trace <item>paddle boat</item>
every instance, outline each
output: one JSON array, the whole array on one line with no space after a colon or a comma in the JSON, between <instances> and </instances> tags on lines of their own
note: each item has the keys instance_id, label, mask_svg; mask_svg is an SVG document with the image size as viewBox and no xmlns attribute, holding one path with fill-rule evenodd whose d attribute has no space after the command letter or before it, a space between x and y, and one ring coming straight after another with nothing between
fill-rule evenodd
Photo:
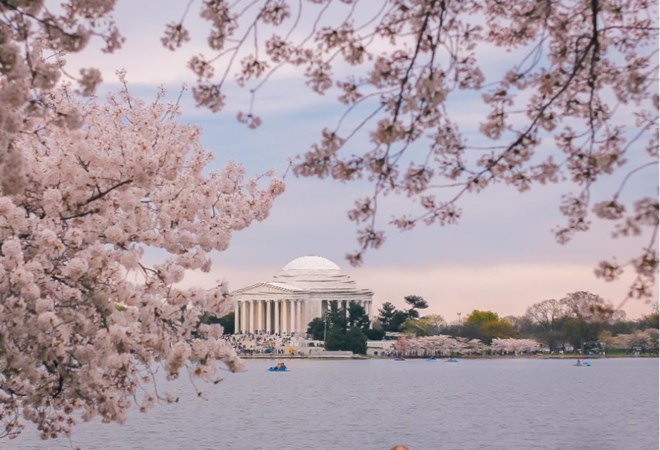
<instances>
[{"instance_id":1,"label":"paddle boat","mask_svg":"<svg viewBox=\"0 0 660 450\"><path fill-rule=\"evenodd\" d=\"M455 363L458 363L459 362L458 359L452 357L450 358L445 362Z\"/></svg>"},{"instance_id":2,"label":"paddle boat","mask_svg":"<svg viewBox=\"0 0 660 450\"><path fill-rule=\"evenodd\" d=\"M286 372L287 370L287 368L284 363L278 363L274 366L272 366L268 368L268 371L275 372Z\"/></svg>"},{"instance_id":3,"label":"paddle boat","mask_svg":"<svg viewBox=\"0 0 660 450\"><path fill-rule=\"evenodd\" d=\"M405 361L405 358L401 357L396 357L395 356L394 361Z\"/></svg>"},{"instance_id":4,"label":"paddle boat","mask_svg":"<svg viewBox=\"0 0 660 450\"><path fill-rule=\"evenodd\" d=\"M578 359L576 363L574 365L578 367L589 367L591 366L589 361L585 361L580 359Z\"/></svg>"},{"instance_id":5,"label":"paddle boat","mask_svg":"<svg viewBox=\"0 0 660 450\"><path fill-rule=\"evenodd\" d=\"M428 360L426 361L433 362L437 361L437 358L435 357L430 357L426 359Z\"/></svg>"}]
</instances>

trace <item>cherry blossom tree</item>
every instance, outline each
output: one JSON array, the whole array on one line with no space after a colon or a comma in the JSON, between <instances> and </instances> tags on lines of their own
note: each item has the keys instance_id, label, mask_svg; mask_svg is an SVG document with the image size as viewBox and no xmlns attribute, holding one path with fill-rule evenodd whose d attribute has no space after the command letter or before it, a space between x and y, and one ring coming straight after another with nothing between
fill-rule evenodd
<instances>
[{"instance_id":1,"label":"cherry blossom tree","mask_svg":"<svg viewBox=\"0 0 660 450\"><path fill-rule=\"evenodd\" d=\"M469 339L461 337L455 337L447 335L435 335L433 336L420 336L422 337L411 336L401 337L393 344L393 348L396 353L407 356L436 356L440 355L445 356L455 354L479 354L490 348L478 339Z\"/></svg>"},{"instance_id":2,"label":"cherry blossom tree","mask_svg":"<svg viewBox=\"0 0 660 450\"><path fill-rule=\"evenodd\" d=\"M642 330L637 330L631 334L621 334L614 336L609 333L604 333L600 336L608 349L621 349L629 351L636 346L640 347L645 351L657 352L658 348L658 337L659 339L658 329L649 328Z\"/></svg>"},{"instance_id":3,"label":"cherry blossom tree","mask_svg":"<svg viewBox=\"0 0 660 450\"><path fill-rule=\"evenodd\" d=\"M216 111L224 106L223 92L235 67L236 82L250 90L253 102L237 117L252 128L260 124L253 100L273 73L286 65L300 68L310 89L320 94L333 94L347 108L336 125L323 129L320 141L294 162L297 175L352 181L364 177L374 185L371 194L357 201L348 217L358 225L358 249L347 257L353 264L360 264L367 249L380 247L386 237L378 209L385 195L408 196L412 208L392 218L390 224L407 231L420 224L455 224L461 216L460 200L497 184L507 184L521 192L540 184L568 182L559 207L567 221L553 230L559 243L567 243L576 233L588 231L594 218L612 221L614 237L644 236L648 242L633 259L602 261L595 274L607 280L618 279L627 265L637 274L628 294L631 299L652 297L658 264L657 246L658 214L657 187L627 201L632 177L658 167L658 3L644 0L515 1L451 0L386 0L373 7L373 2L356 0L269 0L231 3L224 0L205 0L200 15L211 24L208 55L193 55L188 65L199 79L194 91L198 104ZM481 136L475 140L452 117L467 100L480 99L483 107L475 112ZM190 38L184 13L182 20L168 24L162 41L170 50L179 48ZM507 67L491 76L480 60L489 51L501 56ZM625 171L619 185L596 197L594 187L608 176ZM355 140L362 131L370 137L367 145ZM315 17L306 28L302 17Z\"/></svg>"},{"instance_id":4,"label":"cherry blossom tree","mask_svg":"<svg viewBox=\"0 0 660 450\"><path fill-rule=\"evenodd\" d=\"M167 24L161 43L171 51L181 50L192 35L188 25L195 11L208 23L207 52L191 56L188 66L198 81L191 91L198 105L217 112L225 106L227 85L232 81L248 90L253 98L237 118L253 129L261 123L255 100L274 73L286 66L294 67L314 93L335 95L346 110L335 125L323 129L319 142L294 162L297 175L347 180L368 179L374 188L348 214L358 227L358 248L347 256L352 263L359 265L368 249L380 247L386 236L379 208L385 195L402 195L410 199L410 207L389 221L394 226L407 231L421 224L451 225L461 219L461 199L501 183L523 192L538 184L568 183L559 208L567 221L554 229L558 243L568 242L576 233L589 231L594 218L611 221L614 237L641 236L649 240L634 257L600 262L595 273L606 280L618 279L627 265L636 273L628 297L645 299L653 295L658 264L657 245L658 215L657 184L653 192L630 194L631 180L658 165L658 5L645 0L512 0L383 0L376 8L367 0L258 0L254 1L190 0L177 20ZM91 38L100 36L108 53L119 48L123 40L110 15L116 0L65 0L60 8L48 9L45 1L0 0L0 180L4 193L18 192L23 178L18 168L23 158L15 140L31 117L42 115L50 106L44 97L65 70L63 55L82 50ZM98 70L89 67L76 74L82 95L90 95L101 78ZM474 106L474 122L479 124L479 138L453 118L468 100ZM605 194L594 192L599 182L624 170L620 183ZM501 70L485 70L484 54L500 54ZM72 109L57 112L68 126L79 126L78 114ZM369 137L366 145L357 139L361 134Z\"/></svg>"},{"instance_id":5,"label":"cherry blossom tree","mask_svg":"<svg viewBox=\"0 0 660 450\"><path fill-rule=\"evenodd\" d=\"M104 41L103 51L110 53L120 48L123 40L110 14L115 6L115 0L66 0L48 8L43 0L0 0L0 192L4 194L15 194L22 188L27 174L23 171L25 155L17 141L22 133L30 131L30 119L44 117L55 106L48 100L48 93L57 83L64 71L64 55L82 51L93 36ZM91 67L80 70L80 74L66 74L79 82L79 93L86 96L93 94L102 76L98 69ZM80 113L67 105L68 109L57 110L57 115L62 124L73 129L80 125Z\"/></svg>"},{"instance_id":6,"label":"cherry blossom tree","mask_svg":"<svg viewBox=\"0 0 660 450\"><path fill-rule=\"evenodd\" d=\"M494 338L491 343L490 348L493 353L506 354L516 354L514 355L529 353L535 353L540 349L541 345L536 340L530 339L520 339L508 338L506 339Z\"/></svg>"},{"instance_id":7,"label":"cherry blossom tree","mask_svg":"<svg viewBox=\"0 0 660 450\"><path fill-rule=\"evenodd\" d=\"M98 415L104 422L124 422L127 410L135 404L143 411L160 399L175 401L155 388L155 372L161 370L172 380L183 371L192 377L219 383L221 363L234 372L242 365L231 346L222 338L222 326L201 324L203 313L222 316L232 308L225 284L209 289L178 287L186 270L210 271L210 252L226 249L232 233L266 218L274 198L284 190L282 181L268 177L246 180L244 168L232 162L214 173L207 170L213 156L199 145L200 129L177 123L177 106L144 102L130 97L126 90L101 102L78 103L68 87L46 93L42 102L53 107L44 110L41 120L30 120L12 140L24 157L22 189L17 194L0 196L0 424L0 436L16 437L26 421L34 422L44 439L69 434L77 419L88 420ZM61 123L63 110L76 110L84 122L73 128ZM158 262L149 263L144 251L158 252Z\"/></svg>"},{"instance_id":8,"label":"cherry blossom tree","mask_svg":"<svg viewBox=\"0 0 660 450\"><path fill-rule=\"evenodd\" d=\"M209 24L208 53L192 56L187 64L198 80L191 91L198 105L217 112L224 107L226 86L232 80L249 91L253 98L237 119L253 129L261 123L255 101L271 75L287 65L299 71L313 92L335 95L346 111L335 124L323 129L319 142L293 162L299 176L370 181L374 189L348 213L358 228L358 248L347 258L358 265L367 250L380 247L385 237L379 206L386 194L409 197L410 209L390 219L391 224L406 231L420 224L450 225L460 220L462 199L501 183L523 192L538 184L570 182L559 208L567 220L554 231L560 244L589 229L594 218L612 221L615 237L644 236L649 241L632 260L601 262L595 273L607 280L617 279L629 264L637 275L628 296L643 299L652 295L657 271L658 198L657 189L630 198L631 179L658 165L658 3L644 0L385 0L377 4L364 0L252 0L188 2L180 19L166 25L162 45L179 52L191 35L186 23L195 8ZM177 289L185 269L208 269L208 252L225 248L232 232L264 218L282 186L278 180L261 189L258 180L244 181L243 169L234 164L207 176L203 170L210 158L199 146L197 130L175 124L171 108L141 103L124 93L101 104L76 102L75 95L91 96L102 77L94 67L68 73L65 56L84 50L90 39L102 39L106 53L119 49L123 40L111 16L116 0L0 0L0 293L2 297L0 415L8 435L20 430L19 415L37 423L45 437L69 432L75 412L82 411L84 420L100 413L104 420L122 420L137 387L149 378L152 365L160 362L172 377L187 363L196 374L214 380L217 355L235 369L234 354L217 340L218 327L196 327L199 311L226 312L222 287L209 291ZM481 103L478 139L452 117L466 98ZM507 67L492 79L479 58L488 52L511 55ZM596 184L623 169L625 177L609 194L596 197ZM141 259L144 247L162 248L169 256L151 268ZM63 75L78 82L76 89L54 91ZM358 137L369 137L364 148ZM145 408L155 397L145 396Z\"/></svg>"}]
</instances>

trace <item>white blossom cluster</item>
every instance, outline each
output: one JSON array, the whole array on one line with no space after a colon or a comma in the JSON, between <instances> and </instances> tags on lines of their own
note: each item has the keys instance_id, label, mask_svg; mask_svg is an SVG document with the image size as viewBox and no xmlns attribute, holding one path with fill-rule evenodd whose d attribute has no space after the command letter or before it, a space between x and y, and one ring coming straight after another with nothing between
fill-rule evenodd
<instances>
[{"instance_id":1,"label":"white blossom cluster","mask_svg":"<svg viewBox=\"0 0 660 450\"><path fill-rule=\"evenodd\" d=\"M607 349L617 349L630 350L634 347L642 347L647 350L658 350L659 342L659 333L657 328L650 328L642 330L637 330L631 334L619 334L615 336L601 336Z\"/></svg>"},{"instance_id":2,"label":"white blossom cluster","mask_svg":"<svg viewBox=\"0 0 660 450\"><path fill-rule=\"evenodd\" d=\"M538 342L532 339L518 339L510 338L504 339L494 338L489 346L477 339L471 339L460 337L454 337L447 335L434 335L436 336L413 337L406 337L398 339L393 346L394 351L403 355L428 356L445 356L461 354L480 354L486 351L489 351L500 354L514 354L533 353L539 350L541 346Z\"/></svg>"},{"instance_id":3,"label":"white blossom cluster","mask_svg":"<svg viewBox=\"0 0 660 450\"><path fill-rule=\"evenodd\" d=\"M55 106L48 98L49 91L54 88L61 76L65 54L83 51L92 36L100 38L104 41L103 51L109 53L119 49L123 41L110 14L115 6L116 0L65 0L56 8L42 0L0 0L0 192L7 194L18 193L21 189L25 178L23 152L17 140L20 133L30 132L32 119L43 120ZM100 70L93 68L83 68L75 79L79 85L78 93L87 96L92 95L101 80ZM74 128L81 125L80 113L71 107L57 111L58 117L49 119L63 126Z\"/></svg>"},{"instance_id":4,"label":"white blossom cluster","mask_svg":"<svg viewBox=\"0 0 660 450\"><path fill-rule=\"evenodd\" d=\"M267 217L274 198L285 189L278 179L245 179L244 168L231 162L215 173L206 170L212 155L200 146L200 129L175 122L176 108L132 99L126 91L103 102L76 103L66 88L49 93L48 100L56 108L14 139L26 162L24 187L19 193L0 197L0 436L16 436L26 420L34 422L44 439L69 433L78 416L84 421L100 415L103 421L125 421L127 409L136 403L144 410L158 399L174 400L154 389L154 370L164 370L170 380L186 369L192 377L218 382L218 360L234 372L242 366L234 350L222 337L222 327L200 323L203 313L223 317L231 307L225 284L209 290L177 287L187 270L210 270L210 251L227 249L232 233ZM79 128L51 126L59 110L76 109L86 119ZM154 266L143 262L146 249L160 249L165 256Z\"/></svg>"},{"instance_id":5,"label":"white blossom cluster","mask_svg":"<svg viewBox=\"0 0 660 450\"><path fill-rule=\"evenodd\" d=\"M495 338L492 341L490 346L491 352L501 354L516 354L514 355L529 353L534 353L540 350L541 346L538 342L532 339L519 339L509 338L505 339Z\"/></svg>"},{"instance_id":6,"label":"white blossom cluster","mask_svg":"<svg viewBox=\"0 0 660 450\"><path fill-rule=\"evenodd\" d=\"M408 337L400 338L392 345L395 352L405 355L428 356L436 356L440 355L445 356L455 354L479 354L487 350L488 346L479 340L460 337L455 337L447 335L433 335L435 336L413 337Z\"/></svg>"}]
</instances>

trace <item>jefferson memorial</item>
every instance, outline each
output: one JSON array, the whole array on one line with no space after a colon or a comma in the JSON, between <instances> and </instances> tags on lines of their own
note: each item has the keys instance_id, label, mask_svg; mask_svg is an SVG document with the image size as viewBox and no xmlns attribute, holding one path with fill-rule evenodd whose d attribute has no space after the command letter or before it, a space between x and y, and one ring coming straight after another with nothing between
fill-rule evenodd
<instances>
[{"instance_id":1,"label":"jefferson memorial","mask_svg":"<svg viewBox=\"0 0 660 450\"><path fill-rule=\"evenodd\" d=\"M348 307L348 303L352 301L362 305L371 319L373 291L358 288L353 280L341 270L337 264L321 256L303 256L293 260L284 266L279 274L275 275L271 281L258 283L232 292L234 303L236 333L306 333L308 324L315 318L320 317L329 309L328 301L340 301L340 306Z\"/></svg>"}]
</instances>

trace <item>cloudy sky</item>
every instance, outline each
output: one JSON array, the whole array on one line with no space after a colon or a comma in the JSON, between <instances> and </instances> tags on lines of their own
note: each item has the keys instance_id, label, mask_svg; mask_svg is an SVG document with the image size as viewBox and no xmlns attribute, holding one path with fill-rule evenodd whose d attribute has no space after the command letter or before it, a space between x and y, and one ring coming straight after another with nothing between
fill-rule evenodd
<instances>
[{"instance_id":1,"label":"cloudy sky","mask_svg":"<svg viewBox=\"0 0 660 450\"><path fill-rule=\"evenodd\" d=\"M356 249L355 230L345 215L355 199L370 194L366 184L344 184L327 180L303 179L287 175L285 192L276 202L268 219L234 235L229 250L214 256L216 264L211 274L190 274L186 282L208 287L225 278L232 290L261 281L267 281L289 261L301 255L318 255L333 260L351 275L359 286L373 290L377 308L386 300L402 308L405 294L422 295L429 303L428 313L438 313L451 322L475 309L489 309L503 316L524 314L528 306L546 299L559 299L571 292L586 289L617 305L624 299L630 277L613 284L596 279L592 271L598 261L618 254L620 260L639 251L645 241L611 240L609 228L596 222L592 230L563 246L556 243L550 230L563 223L558 210L561 195L572 190L567 186L538 186L523 195L504 186L464 199L462 220L457 226L421 228L403 233L390 229L382 249L368 253L362 267L351 268L343 256ZM285 173L289 158L305 151L317 138L322 127L334 125L341 111L331 97L321 97L309 91L295 74L285 72L273 78L255 105L264 122L258 130L248 130L234 120L237 110L246 108L247 95L236 90L229 90L226 110L216 115L194 108L190 99L185 96L183 121L202 127L204 145L216 154L216 165L232 160L245 164L248 172L257 175L272 167L278 175ZM203 31L192 30L193 41L174 54L160 47L160 38L165 23L179 19L186 2L134 1L120 0L115 17L127 41L123 49L108 57L91 49L68 60L72 69L80 65L101 67L106 81L102 91L116 90L115 70L127 69L130 90L136 95L154 99L157 86L163 84L174 98L183 83L194 84L194 79L184 65L190 56L203 51ZM471 99L453 108L453 117L469 130L479 127ZM655 192L658 174L655 167L638 176L631 192ZM651 311L651 305L631 301L622 307L632 319ZM409 206L406 198L390 198L380 222L387 223L390 213ZM595 188L598 193L611 193L625 175L623 171ZM496 57L482 53L487 78L496 75L500 67Z\"/></svg>"}]
</instances>

